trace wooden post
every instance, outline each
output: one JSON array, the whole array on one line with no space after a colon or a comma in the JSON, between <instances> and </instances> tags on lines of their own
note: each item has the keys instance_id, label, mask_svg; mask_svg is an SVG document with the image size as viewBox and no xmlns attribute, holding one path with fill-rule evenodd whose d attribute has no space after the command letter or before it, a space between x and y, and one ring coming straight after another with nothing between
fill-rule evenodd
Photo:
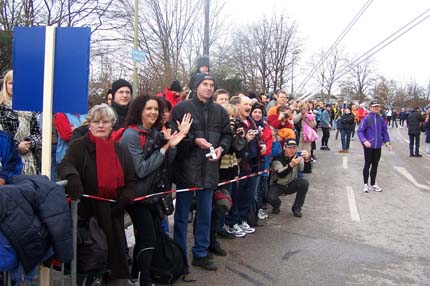
<instances>
[{"instance_id":1,"label":"wooden post","mask_svg":"<svg viewBox=\"0 0 430 286\"><path fill-rule=\"evenodd\" d=\"M45 48L44 71L43 100L42 134L42 175L45 175L51 178L51 166L52 122L52 114L53 92L54 69L55 47L55 32L56 28L52 26L47 26L45 34ZM49 285L50 269L41 266L39 273L39 285Z\"/></svg>"}]
</instances>

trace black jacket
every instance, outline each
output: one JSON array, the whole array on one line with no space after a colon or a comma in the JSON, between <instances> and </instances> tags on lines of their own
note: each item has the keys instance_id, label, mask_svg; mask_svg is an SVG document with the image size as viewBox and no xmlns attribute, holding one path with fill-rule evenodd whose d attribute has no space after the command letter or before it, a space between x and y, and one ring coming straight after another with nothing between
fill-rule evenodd
<instances>
[{"instance_id":1,"label":"black jacket","mask_svg":"<svg viewBox=\"0 0 430 286\"><path fill-rule=\"evenodd\" d=\"M49 180L46 176L18 176L14 177L14 184L0 186L0 229L8 240L16 252L19 261L22 265L25 272L27 273L34 269L41 261L52 245L54 253L54 257L63 262L70 262L73 258L72 235L72 221L69 208L66 202L65 194L62 188Z\"/></svg>"},{"instance_id":2,"label":"black jacket","mask_svg":"<svg viewBox=\"0 0 430 286\"><path fill-rule=\"evenodd\" d=\"M407 118L408 128L408 134L413 135L419 135L421 132L420 126L423 121L424 121L424 117L421 114L421 113L417 111L410 112Z\"/></svg>"},{"instance_id":3,"label":"black jacket","mask_svg":"<svg viewBox=\"0 0 430 286\"><path fill-rule=\"evenodd\" d=\"M209 161L205 155L210 150L201 150L195 143L195 138L204 138L216 148L220 146L224 149L224 154L228 153L232 139L232 129L231 131L229 116L226 110L220 105L213 103L212 98L206 103L199 100L197 96L189 100L178 103L173 109L171 115L171 125L177 128L176 121L181 122L182 118L185 113L191 113L193 122L187 137L177 146L177 153L173 166L173 170L175 183L181 187L200 187L212 189L216 188L219 181L219 160L215 162Z\"/></svg>"},{"instance_id":4,"label":"black jacket","mask_svg":"<svg viewBox=\"0 0 430 286\"><path fill-rule=\"evenodd\" d=\"M346 114L346 112L341 118L341 128L347 130L353 130L354 126L354 121L355 117L353 113Z\"/></svg>"}]
</instances>

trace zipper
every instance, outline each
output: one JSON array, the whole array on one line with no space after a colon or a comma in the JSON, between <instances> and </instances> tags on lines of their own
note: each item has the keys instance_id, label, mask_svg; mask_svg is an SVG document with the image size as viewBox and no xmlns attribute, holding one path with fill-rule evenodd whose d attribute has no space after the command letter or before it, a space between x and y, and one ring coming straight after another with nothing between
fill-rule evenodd
<instances>
[{"instance_id":1,"label":"zipper","mask_svg":"<svg viewBox=\"0 0 430 286\"><path fill-rule=\"evenodd\" d=\"M374 143L374 147L376 150L377 142L377 120L376 113L374 117L375 129L375 138L374 136L375 140Z\"/></svg>"}]
</instances>

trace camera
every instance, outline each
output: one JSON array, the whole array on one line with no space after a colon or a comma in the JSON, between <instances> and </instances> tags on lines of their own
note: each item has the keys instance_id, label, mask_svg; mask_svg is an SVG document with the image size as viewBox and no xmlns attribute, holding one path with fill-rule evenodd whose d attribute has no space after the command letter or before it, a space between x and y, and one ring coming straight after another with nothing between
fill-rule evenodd
<instances>
[{"instance_id":1,"label":"camera","mask_svg":"<svg viewBox=\"0 0 430 286\"><path fill-rule=\"evenodd\" d=\"M254 135L258 135L259 134L259 130L256 130L250 129L248 132Z\"/></svg>"},{"instance_id":2,"label":"camera","mask_svg":"<svg viewBox=\"0 0 430 286\"><path fill-rule=\"evenodd\" d=\"M300 150L299 149L296 153L297 157L298 157L302 156L302 151Z\"/></svg>"},{"instance_id":3,"label":"camera","mask_svg":"<svg viewBox=\"0 0 430 286\"><path fill-rule=\"evenodd\" d=\"M212 145L209 149L209 153L208 153L205 155L206 157L207 158L215 160L217 159L217 156L214 150L213 146Z\"/></svg>"},{"instance_id":4,"label":"camera","mask_svg":"<svg viewBox=\"0 0 430 286\"><path fill-rule=\"evenodd\" d=\"M242 126L242 121L238 118L236 118L233 120L234 124L234 128L235 130L244 126Z\"/></svg>"}]
</instances>

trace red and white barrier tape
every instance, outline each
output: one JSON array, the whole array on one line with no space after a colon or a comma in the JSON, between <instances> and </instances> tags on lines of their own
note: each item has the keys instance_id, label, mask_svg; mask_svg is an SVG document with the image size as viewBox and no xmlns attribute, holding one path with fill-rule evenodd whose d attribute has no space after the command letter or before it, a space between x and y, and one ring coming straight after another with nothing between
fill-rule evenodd
<instances>
[{"instance_id":1,"label":"red and white barrier tape","mask_svg":"<svg viewBox=\"0 0 430 286\"><path fill-rule=\"evenodd\" d=\"M157 196L170 194L175 193L180 193L185 192L202 190L204 188L194 187L192 188L187 188L175 190L172 190L156 193L143 196L137 197L132 201L136 202L141 201L149 198ZM236 182L256 176L260 175L264 173L268 173L270 169L266 169L266 170L261 171L240 177L230 180L219 183L218 186L221 186ZM116 203L117 201L110 199L89 195L84 194L80 196L83 197L102 201Z\"/></svg>"}]
</instances>

